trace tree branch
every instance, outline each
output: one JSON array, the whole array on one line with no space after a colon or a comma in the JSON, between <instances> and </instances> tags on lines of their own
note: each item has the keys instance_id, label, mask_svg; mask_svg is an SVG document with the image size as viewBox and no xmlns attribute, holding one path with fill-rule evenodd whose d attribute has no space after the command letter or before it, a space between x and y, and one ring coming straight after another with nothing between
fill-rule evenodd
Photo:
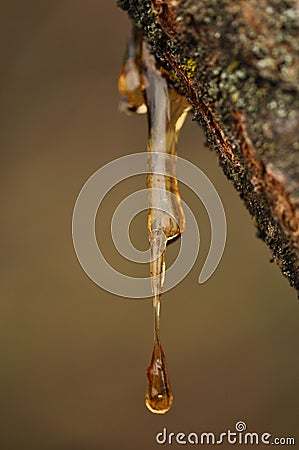
<instances>
[{"instance_id":1,"label":"tree branch","mask_svg":"<svg viewBox=\"0 0 299 450\"><path fill-rule=\"evenodd\" d=\"M273 253L273 257L292 286L299 290L299 142L298 138L299 120L299 41L298 37L299 23L299 0L291 0L170 0L119 0L118 4L125 9L151 45L158 60L179 84L193 106L194 116L206 129L209 143L217 152L220 164L228 178L232 181L255 221L261 238L265 241Z\"/></svg>"}]
</instances>

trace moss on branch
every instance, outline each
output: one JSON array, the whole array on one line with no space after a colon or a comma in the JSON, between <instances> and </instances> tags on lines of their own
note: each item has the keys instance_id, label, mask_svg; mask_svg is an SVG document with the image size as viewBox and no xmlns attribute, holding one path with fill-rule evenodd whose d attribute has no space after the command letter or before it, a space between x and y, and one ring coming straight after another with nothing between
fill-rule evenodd
<instances>
[{"instance_id":1,"label":"moss on branch","mask_svg":"<svg viewBox=\"0 0 299 450\"><path fill-rule=\"evenodd\" d=\"M150 43L158 60L172 73L192 105L196 120L206 128L209 143L218 155L220 164L228 178L232 181L256 223L259 234L272 251L273 257L292 286L299 290L299 92L299 2L295 0L208 0L119 0L118 4L126 11Z\"/></svg>"}]
</instances>

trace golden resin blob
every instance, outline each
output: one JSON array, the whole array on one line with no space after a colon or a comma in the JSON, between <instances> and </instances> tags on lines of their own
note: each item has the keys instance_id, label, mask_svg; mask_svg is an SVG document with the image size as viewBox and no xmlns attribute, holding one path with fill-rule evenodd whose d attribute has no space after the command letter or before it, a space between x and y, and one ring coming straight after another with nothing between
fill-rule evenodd
<instances>
[{"instance_id":1,"label":"golden resin blob","mask_svg":"<svg viewBox=\"0 0 299 450\"><path fill-rule=\"evenodd\" d=\"M119 89L122 96L121 103L121 110L128 112L147 113L149 126L148 141L148 164L147 187L149 194L148 231L150 250L150 263L151 285L153 296L154 326L154 344L151 362L147 370L148 384L146 394L146 407L155 414L164 414L171 408L173 401L173 396L170 384L164 352L161 344L160 329L161 298L165 274L165 258L166 246L169 241L182 233L185 226L185 218L181 203L176 176L176 168L173 158L168 161L165 155L176 155L176 147L179 131L183 124L190 106L184 97L179 94L169 83L166 72L158 69L154 58L147 43L143 40L140 33L133 29L119 81Z\"/></svg>"}]
</instances>

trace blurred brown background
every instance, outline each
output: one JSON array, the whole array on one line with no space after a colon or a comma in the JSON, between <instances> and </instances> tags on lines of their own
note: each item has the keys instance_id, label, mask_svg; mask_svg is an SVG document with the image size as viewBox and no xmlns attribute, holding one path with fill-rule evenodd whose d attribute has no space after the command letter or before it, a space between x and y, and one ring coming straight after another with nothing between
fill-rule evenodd
<instances>
[{"instance_id":1,"label":"blurred brown background","mask_svg":"<svg viewBox=\"0 0 299 450\"><path fill-rule=\"evenodd\" d=\"M182 188L182 196L196 214L200 225L202 245L196 266L182 283L163 297L162 332L175 399L173 408L166 416L153 416L144 407L145 370L150 360L152 343L152 316L150 300L132 300L113 296L97 287L83 272L73 250L71 234L71 216L76 198L83 184L91 174L106 163L126 154L146 150L146 117L127 117L118 112L117 79L130 26L127 16L112 2L89 0L65 0L21 1L1 1L0 31L1 59L0 85L1 201L1 397L0 450L135 450L156 448L155 435L166 426L169 432L220 432L232 429L238 420L245 420L249 431L268 432L275 436L295 436L299 443L298 370L299 304L295 294L274 264L269 263L271 255L265 245L256 238L254 225L237 194L221 172L215 155L204 146L204 137L199 127L188 118L179 143L180 155L192 161L210 177L222 198L228 221L227 245L221 264L211 279L202 286L196 282L207 253L210 240L209 221L203 206L187 188ZM113 248L109 233L111 216L118 203L129 193L144 187L143 176L117 185L106 198L99 213L97 228L99 241L111 263L120 270L140 276L148 273L148 268L124 261ZM146 215L142 214L133 221L131 229L132 240L139 249L146 249ZM172 259L178 247L178 243L168 249Z\"/></svg>"}]
</instances>

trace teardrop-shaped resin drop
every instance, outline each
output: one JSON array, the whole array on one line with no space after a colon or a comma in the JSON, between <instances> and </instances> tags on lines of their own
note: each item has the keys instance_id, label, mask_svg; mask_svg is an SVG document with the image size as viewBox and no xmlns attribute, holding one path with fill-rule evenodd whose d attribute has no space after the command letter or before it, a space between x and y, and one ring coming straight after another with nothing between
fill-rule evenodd
<instances>
[{"instance_id":1,"label":"teardrop-shaped resin drop","mask_svg":"<svg viewBox=\"0 0 299 450\"><path fill-rule=\"evenodd\" d=\"M151 363L147 370L148 385L146 395L146 406L152 413L159 414L165 414L171 408L173 401L173 396L169 380L165 356L161 345L155 340Z\"/></svg>"}]
</instances>

